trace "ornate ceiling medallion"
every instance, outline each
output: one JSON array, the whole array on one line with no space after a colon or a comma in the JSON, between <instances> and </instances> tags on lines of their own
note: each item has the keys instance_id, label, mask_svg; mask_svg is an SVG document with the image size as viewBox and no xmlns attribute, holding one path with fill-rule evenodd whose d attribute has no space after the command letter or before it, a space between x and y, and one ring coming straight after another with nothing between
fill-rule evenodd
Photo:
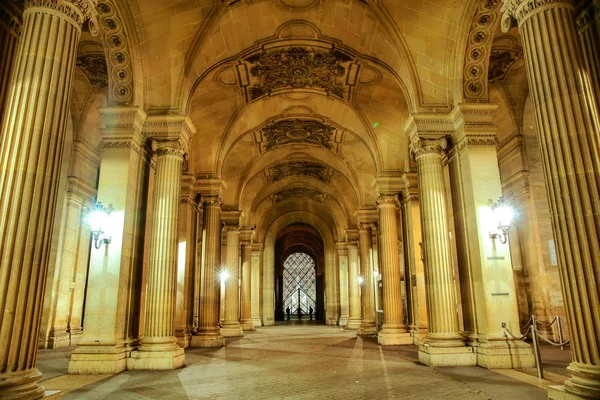
<instances>
[{"instance_id":1,"label":"ornate ceiling medallion","mask_svg":"<svg viewBox=\"0 0 600 400\"><path fill-rule=\"evenodd\" d=\"M352 61L350 57L340 51L334 50L330 51L299 47L273 50L252 55L245 60L253 65L249 72L257 81L251 88L251 98L255 99L279 89L295 89L306 88L321 89L332 95L343 98L345 89L341 79L346 73L346 68L341 64Z\"/></svg>"},{"instance_id":2,"label":"ornate ceiling medallion","mask_svg":"<svg viewBox=\"0 0 600 400\"><path fill-rule=\"evenodd\" d=\"M300 198L304 197L313 199L318 201L322 201L323 197L322 193L317 190L309 188L301 187L294 187L285 189L278 192L272 196L273 203L277 203L286 200L290 198Z\"/></svg>"},{"instance_id":3,"label":"ornate ceiling medallion","mask_svg":"<svg viewBox=\"0 0 600 400\"><path fill-rule=\"evenodd\" d=\"M291 176L302 176L311 177L324 182L328 182L329 180L328 168L320 163L309 161L292 161L286 163L278 164L270 169L270 178L271 182L276 182Z\"/></svg>"},{"instance_id":4,"label":"ornate ceiling medallion","mask_svg":"<svg viewBox=\"0 0 600 400\"><path fill-rule=\"evenodd\" d=\"M293 120L285 120L277 122L262 129L262 132L266 143L265 150L268 151L284 145L295 144L307 144L325 148L331 151L333 135L335 128L313 120L291 119Z\"/></svg>"}]
</instances>

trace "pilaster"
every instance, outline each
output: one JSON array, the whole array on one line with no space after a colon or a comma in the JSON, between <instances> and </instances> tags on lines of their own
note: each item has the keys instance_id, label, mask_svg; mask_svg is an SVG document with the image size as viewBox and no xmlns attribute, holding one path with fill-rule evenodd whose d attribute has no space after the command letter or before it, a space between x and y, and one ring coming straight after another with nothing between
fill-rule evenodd
<instances>
[{"instance_id":1,"label":"pilaster","mask_svg":"<svg viewBox=\"0 0 600 400\"><path fill-rule=\"evenodd\" d=\"M240 304L241 311L240 316L240 323L244 331L251 331L255 330L252 318L252 266L253 246L251 241L253 230L251 229L242 229L240 234L241 246L241 281Z\"/></svg>"},{"instance_id":2,"label":"pilaster","mask_svg":"<svg viewBox=\"0 0 600 400\"><path fill-rule=\"evenodd\" d=\"M221 334L225 337L239 337L243 336L243 330L240 321L240 267L239 263L240 259L240 228L239 221L241 212L237 211L230 211L222 213L222 219L225 225L224 229L226 236L226 259L221 271L227 272L228 276L225 282L225 307L224 318L221 329Z\"/></svg>"},{"instance_id":3,"label":"pilaster","mask_svg":"<svg viewBox=\"0 0 600 400\"><path fill-rule=\"evenodd\" d=\"M262 271L262 245L259 243L253 243L252 248L251 275L251 308L252 322L254 327L258 327L262 326L261 311L261 293Z\"/></svg>"},{"instance_id":4,"label":"pilaster","mask_svg":"<svg viewBox=\"0 0 600 400\"><path fill-rule=\"evenodd\" d=\"M348 249L345 242L337 242L336 247L340 287L339 293L340 301L340 311L339 326L346 326L349 319L349 302L348 285L349 281L348 264Z\"/></svg>"},{"instance_id":5,"label":"pilaster","mask_svg":"<svg viewBox=\"0 0 600 400\"><path fill-rule=\"evenodd\" d=\"M361 323L358 331L358 335L363 336L377 335L375 300L375 278L373 268L372 241L372 223L377 220L376 210L372 209L361 209L357 214L359 235L360 257L360 275L362 283L360 286L361 308Z\"/></svg>"},{"instance_id":6,"label":"pilaster","mask_svg":"<svg viewBox=\"0 0 600 400\"><path fill-rule=\"evenodd\" d=\"M359 329L361 322L361 302L359 280L359 268L358 245L359 234L357 229L349 229L346 231L348 240L346 244L348 255L348 286L349 308L349 318L345 329Z\"/></svg>"}]
</instances>

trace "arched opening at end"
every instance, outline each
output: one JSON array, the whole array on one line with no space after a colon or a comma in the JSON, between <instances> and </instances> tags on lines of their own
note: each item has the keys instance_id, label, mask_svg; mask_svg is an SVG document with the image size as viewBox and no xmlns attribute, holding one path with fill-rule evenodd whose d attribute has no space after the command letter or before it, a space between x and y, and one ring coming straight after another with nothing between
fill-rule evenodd
<instances>
[{"instance_id":1,"label":"arched opening at end","mask_svg":"<svg viewBox=\"0 0 600 400\"><path fill-rule=\"evenodd\" d=\"M308 254L301 252L297 252L288 256L283 264L283 305L288 321L292 316L299 319L314 319L317 308L317 293L316 264L315 260Z\"/></svg>"}]
</instances>

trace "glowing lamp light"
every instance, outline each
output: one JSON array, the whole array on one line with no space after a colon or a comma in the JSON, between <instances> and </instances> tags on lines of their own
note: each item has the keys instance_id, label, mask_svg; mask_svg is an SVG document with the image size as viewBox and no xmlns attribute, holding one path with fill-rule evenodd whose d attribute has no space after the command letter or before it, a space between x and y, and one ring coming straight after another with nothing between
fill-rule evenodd
<instances>
[{"instance_id":1,"label":"glowing lamp light","mask_svg":"<svg viewBox=\"0 0 600 400\"><path fill-rule=\"evenodd\" d=\"M221 271L219 275L220 277L221 282L224 283L229 277L229 273L226 271Z\"/></svg>"},{"instance_id":2,"label":"glowing lamp light","mask_svg":"<svg viewBox=\"0 0 600 400\"><path fill-rule=\"evenodd\" d=\"M358 279L358 283L361 287L364 283L364 278L361 276L359 276Z\"/></svg>"},{"instance_id":3,"label":"glowing lamp light","mask_svg":"<svg viewBox=\"0 0 600 400\"><path fill-rule=\"evenodd\" d=\"M102 244L111 244L111 237L105 237L104 234L103 227L107 226L109 221L110 214L113 210L113 206L110 204L105 208L101 202L96 202L94 209L90 212L89 216L89 220L91 231L94 241L94 247L99 250Z\"/></svg>"},{"instance_id":4,"label":"glowing lamp light","mask_svg":"<svg viewBox=\"0 0 600 400\"><path fill-rule=\"evenodd\" d=\"M498 238L501 244L507 244L508 235L508 231L512 223L512 221L515 217L515 212L508 202L505 201L503 196L500 196L499 200L494 203L490 199L492 213L493 217L498 220L498 225L497 227L501 234L495 233L490 233L490 238L494 239Z\"/></svg>"}]
</instances>

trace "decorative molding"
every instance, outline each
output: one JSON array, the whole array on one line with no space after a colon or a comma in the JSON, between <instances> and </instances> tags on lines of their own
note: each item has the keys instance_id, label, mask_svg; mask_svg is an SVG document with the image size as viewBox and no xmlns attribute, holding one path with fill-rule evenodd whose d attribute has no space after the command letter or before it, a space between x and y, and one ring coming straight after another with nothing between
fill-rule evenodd
<instances>
[{"instance_id":1,"label":"decorative molding","mask_svg":"<svg viewBox=\"0 0 600 400\"><path fill-rule=\"evenodd\" d=\"M391 205L395 207L398 205L398 196L396 195L380 194L377 201L378 206L386 206Z\"/></svg>"},{"instance_id":2,"label":"decorative molding","mask_svg":"<svg viewBox=\"0 0 600 400\"><path fill-rule=\"evenodd\" d=\"M317 200L318 199L323 200L324 196L321 192L315 189L303 187L293 187L282 190L278 192L272 196L273 204L286 200L290 198L298 198L305 197Z\"/></svg>"},{"instance_id":3,"label":"decorative molding","mask_svg":"<svg viewBox=\"0 0 600 400\"><path fill-rule=\"evenodd\" d=\"M488 98L488 83L489 55L493 36L498 16L498 11L501 5L501 0L484 0L479 2L479 5L472 22L466 49L465 56L463 78L463 95L466 100L479 100Z\"/></svg>"},{"instance_id":4,"label":"decorative molding","mask_svg":"<svg viewBox=\"0 0 600 400\"><path fill-rule=\"evenodd\" d=\"M128 39L124 28L124 24L120 17L114 0L98 0L98 7L100 26L104 33L103 41L106 52L106 56L110 86L109 91L110 102L118 104L133 104L133 72L131 64L131 54Z\"/></svg>"},{"instance_id":5,"label":"decorative molding","mask_svg":"<svg viewBox=\"0 0 600 400\"><path fill-rule=\"evenodd\" d=\"M503 32L508 32L513 26L513 18L519 26L531 16L539 12L553 7L562 6L574 9L574 0L503 0L502 11L503 13L501 27Z\"/></svg>"},{"instance_id":6,"label":"decorative molding","mask_svg":"<svg viewBox=\"0 0 600 400\"><path fill-rule=\"evenodd\" d=\"M267 151L286 145L293 144L306 144L324 148L330 150L333 148L332 142L335 128L315 120L294 118L296 119L282 120L268 125L261 130L266 142L265 149Z\"/></svg>"},{"instance_id":7,"label":"decorative molding","mask_svg":"<svg viewBox=\"0 0 600 400\"><path fill-rule=\"evenodd\" d=\"M345 87L342 78L346 73L346 68L341 64L353 61L350 57L341 51L333 49L329 51L305 47L291 47L287 48L265 51L252 55L245 60L252 65L250 69L250 74L256 81L250 88L250 99L256 99L279 89L292 89L309 88L322 90L333 96L344 98Z\"/></svg>"},{"instance_id":8,"label":"decorative molding","mask_svg":"<svg viewBox=\"0 0 600 400\"><path fill-rule=\"evenodd\" d=\"M181 140L152 140L152 150L158 157L167 156L173 156L181 158L183 162L184 153L187 153L188 149L187 143Z\"/></svg>"},{"instance_id":9,"label":"decorative molding","mask_svg":"<svg viewBox=\"0 0 600 400\"><path fill-rule=\"evenodd\" d=\"M221 208L222 204L223 204L223 200L221 196L220 196L201 195L201 203L203 208L210 207L217 207Z\"/></svg>"},{"instance_id":10,"label":"decorative molding","mask_svg":"<svg viewBox=\"0 0 600 400\"><path fill-rule=\"evenodd\" d=\"M317 162L311 161L290 161L290 162L278 164L269 169L270 182L276 182L288 177L297 175L302 176L311 177L324 182L329 182L329 172L326 166Z\"/></svg>"},{"instance_id":11,"label":"decorative molding","mask_svg":"<svg viewBox=\"0 0 600 400\"><path fill-rule=\"evenodd\" d=\"M444 156L447 145L448 144L446 138L430 139L417 138L416 140L411 141L410 147L411 151L414 155L415 159L421 158L421 156L434 154L440 156L440 157Z\"/></svg>"},{"instance_id":12,"label":"decorative molding","mask_svg":"<svg viewBox=\"0 0 600 400\"><path fill-rule=\"evenodd\" d=\"M96 6L98 0L26 0L26 4L24 13L35 12L35 8L46 8L60 13L70 18L80 30L85 21L88 20L89 31L94 36L96 36L98 32L98 26Z\"/></svg>"}]
</instances>

